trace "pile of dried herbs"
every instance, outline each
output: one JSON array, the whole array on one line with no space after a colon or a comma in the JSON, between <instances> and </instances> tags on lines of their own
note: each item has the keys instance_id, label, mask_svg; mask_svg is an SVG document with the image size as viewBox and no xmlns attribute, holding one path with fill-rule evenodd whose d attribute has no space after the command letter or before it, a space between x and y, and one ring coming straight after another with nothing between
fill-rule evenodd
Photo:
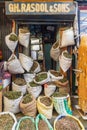
<instances>
[{"instance_id":1,"label":"pile of dried herbs","mask_svg":"<svg viewBox=\"0 0 87 130\"><path fill-rule=\"evenodd\" d=\"M54 50L55 49L59 46L59 43L57 41L53 46Z\"/></svg>"},{"instance_id":2,"label":"pile of dried herbs","mask_svg":"<svg viewBox=\"0 0 87 130\"><path fill-rule=\"evenodd\" d=\"M4 115L0 115L0 130L12 130L12 128L14 124L15 121L14 120L10 114L2 114Z\"/></svg>"},{"instance_id":3,"label":"pile of dried herbs","mask_svg":"<svg viewBox=\"0 0 87 130\"><path fill-rule=\"evenodd\" d=\"M76 120L68 116L67 116L65 117L64 117L57 121L55 125L56 130L82 130L80 126Z\"/></svg>"},{"instance_id":4,"label":"pile of dried herbs","mask_svg":"<svg viewBox=\"0 0 87 130\"><path fill-rule=\"evenodd\" d=\"M22 103L26 104L32 101L33 99L32 100L32 95L30 94L26 94L23 98L23 99Z\"/></svg>"},{"instance_id":5,"label":"pile of dried herbs","mask_svg":"<svg viewBox=\"0 0 87 130\"><path fill-rule=\"evenodd\" d=\"M35 80L38 82L45 80L47 77L47 73L41 73L35 76Z\"/></svg>"},{"instance_id":6,"label":"pile of dried herbs","mask_svg":"<svg viewBox=\"0 0 87 130\"><path fill-rule=\"evenodd\" d=\"M63 54L66 58L70 58L71 60L72 56L72 55L67 52L64 52Z\"/></svg>"},{"instance_id":7,"label":"pile of dried herbs","mask_svg":"<svg viewBox=\"0 0 87 130\"><path fill-rule=\"evenodd\" d=\"M31 68L30 72L34 72L35 70L38 66L37 62L35 61L34 60L33 65Z\"/></svg>"},{"instance_id":8,"label":"pile of dried herbs","mask_svg":"<svg viewBox=\"0 0 87 130\"><path fill-rule=\"evenodd\" d=\"M26 28L20 29L21 34L22 33L29 33L29 32L28 28L24 27Z\"/></svg>"},{"instance_id":9,"label":"pile of dried herbs","mask_svg":"<svg viewBox=\"0 0 87 130\"><path fill-rule=\"evenodd\" d=\"M67 93L57 92L53 92L55 93L51 96L56 97L62 97L67 96Z\"/></svg>"},{"instance_id":10,"label":"pile of dried herbs","mask_svg":"<svg viewBox=\"0 0 87 130\"><path fill-rule=\"evenodd\" d=\"M31 87L34 87L39 86L33 81L29 82L29 83Z\"/></svg>"},{"instance_id":11,"label":"pile of dried herbs","mask_svg":"<svg viewBox=\"0 0 87 130\"><path fill-rule=\"evenodd\" d=\"M26 81L22 78L16 78L14 81L14 83L20 86L26 85Z\"/></svg>"},{"instance_id":12,"label":"pile of dried herbs","mask_svg":"<svg viewBox=\"0 0 87 130\"><path fill-rule=\"evenodd\" d=\"M67 78L65 78L58 80L62 83L65 83L67 80Z\"/></svg>"},{"instance_id":13,"label":"pile of dried herbs","mask_svg":"<svg viewBox=\"0 0 87 130\"><path fill-rule=\"evenodd\" d=\"M38 130L49 130L47 123L43 120L39 120L38 126Z\"/></svg>"},{"instance_id":14,"label":"pile of dried herbs","mask_svg":"<svg viewBox=\"0 0 87 130\"><path fill-rule=\"evenodd\" d=\"M15 34L11 34L9 38L9 40L13 41L17 41L18 39L18 38Z\"/></svg>"},{"instance_id":15,"label":"pile of dried herbs","mask_svg":"<svg viewBox=\"0 0 87 130\"><path fill-rule=\"evenodd\" d=\"M40 98L41 103L42 103L47 106L50 106L52 104L52 100L50 98L46 97L41 97L43 98Z\"/></svg>"},{"instance_id":16,"label":"pile of dried herbs","mask_svg":"<svg viewBox=\"0 0 87 130\"><path fill-rule=\"evenodd\" d=\"M34 123L29 119L27 118L23 120L20 122L19 130L35 130L35 126Z\"/></svg>"},{"instance_id":17,"label":"pile of dried herbs","mask_svg":"<svg viewBox=\"0 0 87 130\"><path fill-rule=\"evenodd\" d=\"M17 99L21 96L21 92L13 91L7 91L9 92L5 92L4 95L6 97L9 99L14 99L12 100Z\"/></svg>"},{"instance_id":18,"label":"pile of dried herbs","mask_svg":"<svg viewBox=\"0 0 87 130\"><path fill-rule=\"evenodd\" d=\"M61 76L63 75L59 72L54 70L50 70L50 73L57 77L60 76Z\"/></svg>"}]
</instances>

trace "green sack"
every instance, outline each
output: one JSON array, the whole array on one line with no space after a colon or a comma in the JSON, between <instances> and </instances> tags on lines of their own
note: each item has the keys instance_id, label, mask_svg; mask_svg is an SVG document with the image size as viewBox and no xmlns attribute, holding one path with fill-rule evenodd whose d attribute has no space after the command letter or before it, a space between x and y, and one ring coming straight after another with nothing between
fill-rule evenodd
<instances>
[{"instance_id":1,"label":"green sack","mask_svg":"<svg viewBox=\"0 0 87 130\"><path fill-rule=\"evenodd\" d=\"M49 130L53 130L53 128L50 123L44 115L40 114L38 114L35 121L36 129L37 130L39 130L38 127L39 120L41 119L45 121L47 123Z\"/></svg>"},{"instance_id":2,"label":"green sack","mask_svg":"<svg viewBox=\"0 0 87 130\"><path fill-rule=\"evenodd\" d=\"M20 118L16 126L15 130L20 130L20 124L23 120L27 119L31 120L34 125L33 124L32 129L30 125L29 129L30 128L29 130L32 130L30 129L35 130L36 130L35 125L34 118L33 117L25 116L21 118ZM26 127L25 128L26 130Z\"/></svg>"}]
</instances>

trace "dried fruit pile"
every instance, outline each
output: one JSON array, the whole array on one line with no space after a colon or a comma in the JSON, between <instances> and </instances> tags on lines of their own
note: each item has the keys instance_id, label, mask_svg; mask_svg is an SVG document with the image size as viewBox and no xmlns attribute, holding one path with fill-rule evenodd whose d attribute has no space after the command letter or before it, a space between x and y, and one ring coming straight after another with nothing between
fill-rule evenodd
<instances>
[{"instance_id":1,"label":"dried fruit pile","mask_svg":"<svg viewBox=\"0 0 87 130\"><path fill-rule=\"evenodd\" d=\"M47 123L43 120L39 120L38 127L39 130L49 130Z\"/></svg>"},{"instance_id":2,"label":"dried fruit pile","mask_svg":"<svg viewBox=\"0 0 87 130\"><path fill-rule=\"evenodd\" d=\"M35 130L35 126L34 123L29 119L27 118L23 120L20 122L19 130Z\"/></svg>"},{"instance_id":3,"label":"dried fruit pile","mask_svg":"<svg viewBox=\"0 0 87 130\"><path fill-rule=\"evenodd\" d=\"M12 128L14 124L14 119L8 114L2 114L4 115L0 115L0 130L12 130Z\"/></svg>"},{"instance_id":4,"label":"dried fruit pile","mask_svg":"<svg viewBox=\"0 0 87 130\"><path fill-rule=\"evenodd\" d=\"M81 129L77 121L74 119L68 116L64 117L57 121L55 125L56 130L81 130Z\"/></svg>"}]
</instances>

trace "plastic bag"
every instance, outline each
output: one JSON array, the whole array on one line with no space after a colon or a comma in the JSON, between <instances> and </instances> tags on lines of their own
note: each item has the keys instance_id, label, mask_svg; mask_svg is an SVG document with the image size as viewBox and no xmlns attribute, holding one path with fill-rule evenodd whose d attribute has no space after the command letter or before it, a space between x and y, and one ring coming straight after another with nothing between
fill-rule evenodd
<instances>
[{"instance_id":1,"label":"plastic bag","mask_svg":"<svg viewBox=\"0 0 87 130\"><path fill-rule=\"evenodd\" d=\"M36 126L36 130L40 130L38 128L38 124L40 119L45 121L47 124L49 128L49 130L53 130L53 129L50 123L44 115L40 114L38 114L35 121Z\"/></svg>"}]
</instances>

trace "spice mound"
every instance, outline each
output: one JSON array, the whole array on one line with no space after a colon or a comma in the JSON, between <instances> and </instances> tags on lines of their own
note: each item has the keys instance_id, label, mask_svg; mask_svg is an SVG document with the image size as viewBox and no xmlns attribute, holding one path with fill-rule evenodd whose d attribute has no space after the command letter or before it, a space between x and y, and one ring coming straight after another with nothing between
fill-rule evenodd
<instances>
[{"instance_id":1,"label":"spice mound","mask_svg":"<svg viewBox=\"0 0 87 130\"><path fill-rule=\"evenodd\" d=\"M47 106L50 106L52 103L51 99L47 97L43 97L41 98L40 99L41 103L42 103Z\"/></svg>"},{"instance_id":2,"label":"spice mound","mask_svg":"<svg viewBox=\"0 0 87 130\"><path fill-rule=\"evenodd\" d=\"M55 125L56 130L81 130L81 128L78 122L74 119L71 117L68 116L64 117L58 120Z\"/></svg>"},{"instance_id":3,"label":"spice mound","mask_svg":"<svg viewBox=\"0 0 87 130\"><path fill-rule=\"evenodd\" d=\"M20 86L26 85L26 81L22 78L16 78L14 81L14 83Z\"/></svg>"},{"instance_id":4,"label":"spice mound","mask_svg":"<svg viewBox=\"0 0 87 130\"><path fill-rule=\"evenodd\" d=\"M9 92L5 92L4 95L6 97L9 99L17 99L21 96L21 92L13 91L7 91Z\"/></svg>"},{"instance_id":5,"label":"spice mound","mask_svg":"<svg viewBox=\"0 0 87 130\"><path fill-rule=\"evenodd\" d=\"M4 115L0 115L0 130L12 130L12 128L14 124L14 120L10 114L2 114Z\"/></svg>"},{"instance_id":6,"label":"spice mound","mask_svg":"<svg viewBox=\"0 0 87 130\"><path fill-rule=\"evenodd\" d=\"M22 103L26 104L32 101L33 99L32 100L32 95L31 94L27 94L27 95L23 97L23 99Z\"/></svg>"},{"instance_id":7,"label":"spice mound","mask_svg":"<svg viewBox=\"0 0 87 130\"><path fill-rule=\"evenodd\" d=\"M39 120L38 126L38 130L49 130L47 123L43 120Z\"/></svg>"},{"instance_id":8,"label":"spice mound","mask_svg":"<svg viewBox=\"0 0 87 130\"><path fill-rule=\"evenodd\" d=\"M34 123L29 119L27 118L23 120L20 122L20 125L18 130L35 130L35 126Z\"/></svg>"}]
</instances>

